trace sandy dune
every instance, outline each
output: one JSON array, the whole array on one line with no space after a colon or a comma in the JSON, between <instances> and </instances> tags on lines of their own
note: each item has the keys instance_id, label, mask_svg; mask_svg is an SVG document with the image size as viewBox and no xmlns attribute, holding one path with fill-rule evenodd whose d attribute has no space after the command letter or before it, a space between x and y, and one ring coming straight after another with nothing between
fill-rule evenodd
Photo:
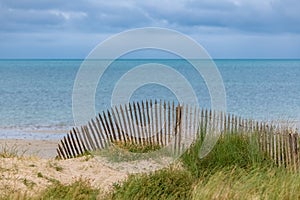
<instances>
[{"instance_id":1,"label":"sandy dune","mask_svg":"<svg viewBox=\"0 0 300 200\"><path fill-rule=\"evenodd\" d=\"M66 160L55 160L54 158L56 154L55 149L56 149L57 141L47 141L49 140L41 141L35 140L31 141L25 140L1 140L0 146L0 150L17 148L18 152L24 155L19 157L4 158L3 156L0 156L0 194L4 194L8 192L16 191L26 192L29 194L35 194L45 188L53 182L57 180L65 184L71 183L80 178L86 179L90 180L92 186L96 188L101 188L105 190L109 189L114 182L118 182L126 178L127 174L116 170L104 165L95 158L91 157L84 157ZM21 153L25 150L25 154Z\"/></svg>"}]
</instances>

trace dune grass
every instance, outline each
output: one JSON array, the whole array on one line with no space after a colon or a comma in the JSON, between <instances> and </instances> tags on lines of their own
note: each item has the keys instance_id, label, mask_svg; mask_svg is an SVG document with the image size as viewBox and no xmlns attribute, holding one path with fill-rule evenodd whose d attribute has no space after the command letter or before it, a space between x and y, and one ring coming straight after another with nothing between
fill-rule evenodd
<instances>
[{"instance_id":1,"label":"dune grass","mask_svg":"<svg viewBox=\"0 0 300 200\"><path fill-rule=\"evenodd\" d=\"M156 158L154 157L157 156L157 151L159 150L161 156L166 155L166 156L170 154L169 152L162 149L159 145L155 144L154 145L150 144L141 145L137 144L120 142L113 142L111 146L107 147L107 148L92 152L91 153L92 155L99 156L103 158L106 158L107 161L115 163L122 162L127 162L139 160L144 160L152 158Z\"/></svg>"},{"instance_id":2,"label":"dune grass","mask_svg":"<svg viewBox=\"0 0 300 200\"><path fill-rule=\"evenodd\" d=\"M150 144L146 144L142 145L131 143L118 142L114 142L114 144L115 146L120 148L129 152L136 153L147 153L153 151L159 150L161 148L160 145L154 144L155 145Z\"/></svg>"},{"instance_id":3,"label":"dune grass","mask_svg":"<svg viewBox=\"0 0 300 200\"><path fill-rule=\"evenodd\" d=\"M65 200L80 199L84 200L93 199L97 199L98 194L99 195L100 191L91 187L89 180L79 179L68 185L64 185L58 182L55 183L41 193L41 195L36 199L56 199Z\"/></svg>"},{"instance_id":4,"label":"dune grass","mask_svg":"<svg viewBox=\"0 0 300 200\"><path fill-rule=\"evenodd\" d=\"M273 163L264 153L259 150L259 145L255 135L250 137L245 135L235 133L233 134L225 134L219 139L217 143L212 150L207 156L202 159L199 159L199 155L201 147L203 140L199 139L181 156L181 160L187 170L191 171L191 173L197 177L199 177L205 172L214 173L212 172L217 171L223 168L240 167L245 169L250 168L257 166L261 167L273 165Z\"/></svg>"},{"instance_id":5,"label":"dune grass","mask_svg":"<svg viewBox=\"0 0 300 200\"><path fill-rule=\"evenodd\" d=\"M192 193L192 199L231 199L294 199L300 199L300 173L298 172L294 173L283 169L272 167L256 167L246 170L237 166L232 168L225 168L217 171L208 178L206 177L200 177Z\"/></svg>"},{"instance_id":6,"label":"dune grass","mask_svg":"<svg viewBox=\"0 0 300 200\"><path fill-rule=\"evenodd\" d=\"M130 175L124 183L114 185L114 191L112 195L112 199L160 199L187 199L191 198L191 189L195 181L195 179L189 171L174 168L173 166L169 168L160 170L150 174Z\"/></svg>"},{"instance_id":7,"label":"dune grass","mask_svg":"<svg viewBox=\"0 0 300 200\"><path fill-rule=\"evenodd\" d=\"M208 156L203 159L199 159L198 155L202 141L198 140L180 159L183 167L177 168L172 167L154 172L150 174L145 174L131 175L124 183L115 186L111 199L208 199L299 199L300 179L300 173L288 171L287 169L278 167L260 151L255 138L250 138L243 135L235 134L228 134L220 139Z\"/></svg>"},{"instance_id":8,"label":"dune grass","mask_svg":"<svg viewBox=\"0 0 300 200\"><path fill-rule=\"evenodd\" d=\"M82 179L76 180L73 184L65 185L55 181L50 187L40 193L37 199L198 199L300 199L300 172L292 172L287 169L276 166L265 154L260 151L255 135L251 138L241 134L224 134L219 140L211 152L204 159L198 159L199 151L203 141L198 139L187 152L185 152L177 162L167 168L150 173L135 174L129 175L127 179L123 182L114 184L113 189L109 194L104 194L98 189L92 188L89 181Z\"/></svg>"},{"instance_id":9,"label":"dune grass","mask_svg":"<svg viewBox=\"0 0 300 200\"><path fill-rule=\"evenodd\" d=\"M2 145L1 144L0 151L0 158L8 158L23 157L26 152L26 150L21 151L19 150L17 145L9 146L6 144Z\"/></svg>"}]
</instances>

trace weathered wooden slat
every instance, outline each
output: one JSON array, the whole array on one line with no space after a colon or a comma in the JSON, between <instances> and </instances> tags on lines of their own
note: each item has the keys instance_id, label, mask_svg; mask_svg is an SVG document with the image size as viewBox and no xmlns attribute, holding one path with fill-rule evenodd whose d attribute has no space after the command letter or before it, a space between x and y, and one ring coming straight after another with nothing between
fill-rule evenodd
<instances>
[{"instance_id":1,"label":"weathered wooden slat","mask_svg":"<svg viewBox=\"0 0 300 200\"><path fill-rule=\"evenodd\" d=\"M164 141L163 142L165 146L167 145L167 141L168 129L167 124L168 126L167 120L168 122L167 115L167 106L165 101L164 100L163 107L163 125L164 129L163 134Z\"/></svg>"},{"instance_id":2,"label":"weathered wooden slat","mask_svg":"<svg viewBox=\"0 0 300 200\"><path fill-rule=\"evenodd\" d=\"M159 108L159 145L163 146L163 131L162 116L162 102L160 99Z\"/></svg>"},{"instance_id":3,"label":"weathered wooden slat","mask_svg":"<svg viewBox=\"0 0 300 200\"><path fill-rule=\"evenodd\" d=\"M205 109L204 118L204 125L203 132L204 130L204 135L205 137L208 133L208 128L209 118L209 114L208 109Z\"/></svg>"},{"instance_id":4,"label":"weathered wooden slat","mask_svg":"<svg viewBox=\"0 0 300 200\"><path fill-rule=\"evenodd\" d=\"M155 144L159 145L159 131L158 116L158 109L157 102L155 99L154 107L155 111L154 109L155 115L155 129L156 127L155 132L155 137L156 141L155 139Z\"/></svg>"},{"instance_id":5,"label":"weathered wooden slat","mask_svg":"<svg viewBox=\"0 0 300 200\"><path fill-rule=\"evenodd\" d=\"M188 119L189 121L189 108L187 104L185 107L184 116L185 114L184 120L185 118L184 126L186 126L182 128L184 128L183 132L183 136L184 140L185 140L183 144L184 145L185 145L185 142L186 140L190 139L188 138L189 136L189 130L190 132L189 124ZM185 146L184 147L183 145L183 149L185 149Z\"/></svg>"},{"instance_id":6,"label":"weathered wooden slat","mask_svg":"<svg viewBox=\"0 0 300 200\"><path fill-rule=\"evenodd\" d=\"M274 143L273 137L272 128L271 124L268 124L267 128L267 132L269 140L269 154L271 158L273 158L274 161L273 149Z\"/></svg>"},{"instance_id":7,"label":"weathered wooden slat","mask_svg":"<svg viewBox=\"0 0 300 200\"><path fill-rule=\"evenodd\" d=\"M76 155L72 142L70 138L70 134L69 134L66 136L68 145L70 149L70 153L72 154L72 157L76 157Z\"/></svg>"},{"instance_id":8,"label":"weathered wooden slat","mask_svg":"<svg viewBox=\"0 0 300 200\"><path fill-rule=\"evenodd\" d=\"M89 127L85 125L84 127L83 125L83 131L84 131L91 148L91 150L95 151L97 149L93 140L91 136L90 132L88 128Z\"/></svg>"},{"instance_id":9,"label":"weathered wooden slat","mask_svg":"<svg viewBox=\"0 0 300 200\"><path fill-rule=\"evenodd\" d=\"M110 131L107 126L107 122L106 122L104 117L105 115L104 111L103 113L102 111L102 116L100 113L98 116L102 126L100 127L103 127L106 140L104 141L108 141L107 142L109 145L111 141L112 143L112 138L110 136L109 131Z\"/></svg>"},{"instance_id":10,"label":"weathered wooden slat","mask_svg":"<svg viewBox=\"0 0 300 200\"><path fill-rule=\"evenodd\" d=\"M177 117L176 108L173 100L172 105L172 122L171 127L172 129L171 134L172 132L171 138L174 139L175 139L174 136L175 138L176 129L177 125L176 127L176 119Z\"/></svg>"},{"instance_id":11,"label":"weathered wooden slat","mask_svg":"<svg viewBox=\"0 0 300 200\"><path fill-rule=\"evenodd\" d=\"M277 127L277 131L278 145L278 160L279 166L283 166L284 165L283 158L283 147L284 149L282 138L282 134L280 134L279 130Z\"/></svg>"},{"instance_id":12,"label":"weathered wooden slat","mask_svg":"<svg viewBox=\"0 0 300 200\"><path fill-rule=\"evenodd\" d=\"M71 158L68 152L67 148L65 144L65 143L64 139L65 141L64 137L60 142L61 142L63 148L66 158Z\"/></svg>"},{"instance_id":13,"label":"weathered wooden slat","mask_svg":"<svg viewBox=\"0 0 300 200\"><path fill-rule=\"evenodd\" d=\"M136 144L138 144L138 142L136 132L137 132L136 129L136 125L134 117L134 112L130 103L129 104L129 111L131 119L132 131L131 135L132 141L133 142Z\"/></svg>"},{"instance_id":14,"label":"weathered wooden slat","mask_svg":"<svg viewBox=\"0 0 300 200\"><path fill-rule=\"evenodd\" d=\"M288 156L287 141L287 134L285 133L285 129L284 131L282 130L284 134L282 134L283 139L284 151L284 163L285 167L288 167Z\"/></svg>"},{"instance_id":15,"label":"weathered wooden slat","mask_svg":"<svg viewBox=\"0 0 300 200\"><path fill-rule=\"evenodd\" d=\"M168 123L167 121L168 127L167 137L166 135L167 138L167 143L169 144L171 140L171 127L172 123L171 112L171 107L170 102L168 102L168 106L167 110L168 114Z\"/></svg>"},{"instance_id":16,"label":"weathered wooden slat","mask_svg":"<svg viewBox=\"0 0 300 200\"><path fill-rule=\"evenodd\" d=\"M204 121L205 123L204 116L204 110L205 109L201 108L200 121L200 138L202 142L204 138Z\"/></svg>"},{"instance_id":17,"label":"weathered wooden slat","mask_svg":"<svg viewBox=\"0 0 300 200\"><path fill-rule=\"evenodd\" d=\"M128 126L128 130L127 134L128 136L128 140L131 141L129 142L133 144L134 143L133 139L132 135L133 137L134 131L132 125L132 123L129 123L133 121L130 121L131 117L131 109L129 106L127 109L127 105L125 103L125 110L124 108L126 115L127 120L128 124L127 122ZM129 105L130 107L130 104L128 104Z\"/></svg>"},{"instance_id":18,"label":"weathered wooden slat","mask_svg":"<svg viewBox=\"0 0 300 200\"><path fill-rule=\"evenodd\" d=\"M139 137L141 141L142 146L143 145L145 145L145 129L144 131L145 127L143 121L142 112L144 111L141 111L141 107L138 101L136 104L137 105L138 121L138 126L140 130L140 135Z\"/></svg>"},{"instance_id":19,"label":"weathered wooden slat","mask_svg":"<svg viewBox=\"0 0 300 200\"><path fill-rule=\"evenodd\" d=\"M238 118L236 115L234 119L235 122L234 127L235 133L239 132L238 131L238 124L239 126Z\"/></svg>"},{"instance_id":20,"label":"weathered wooden slat","mask_svg":"<svg viewBox=\"0 0 300 200\"><path fill-rule=\"evenodd\" d=\"M91 124L91 122L88 122L88 127L87 125L88 131L89 129L91 134L92 132L91 137L91 138L95 145L95 150L98 149L100 149L101 148L97 138L94 130Z\"/></svg>"},{"instance_id":21,"label":"weathered wooden slat","mask_svg":"<svg viewBox=\"0 0 300 200\"><path fill-rule=\"evenodd\" d=\"M265 134L263 128L263 124L264 123L260 122L259 127L259 132L261 136L261 141L260 142L261 146L261 150L264 152L266 152L265 143Z\"/></svg>"},{"instance_id":22,"label":"weathered wooden slat","mask_svg":"<svg viewBox=\"0 0 300 200\"><path fill-rule=\"evenodd\" d=\"M75 137L76 145L78 149L79 153L79 155L85 154L84 153L84 151L81 144L76 131L74 127L72 130Z\"/></svg>"},{"instance_id":23,"label":"weathered wooden slat","mask_svg":"<svg viewBox=\"0 0 300 200\"><path fill-rule=\"evenodd\" d=\"M199 107L197 105L195 112L196 110L195 114L195 118L194 129L195 134L196 134L194 138L197 139L198 139L201 133L200 122L201 118L200 120L201 115L201 111Z\"/></svg>"},{"instance_id":24,"label":"weathered wooden slat","mask_svg":"<svg viewBox=\"0 0 300 200\"><path fill-rule=\"evenodd\" d=\"M109 129L111 130L110 135L112 136L113 142L117 141L116 131L115 129L113 120L109 110L107 110L108 122Z\"/></svg>"},{"instance_id":25,"label":"weathered wooden slat","mask_svg":"<svg viewBox=\"0 0 300 200\"><path fill-rule=\"evenodd\" d=\"M289 166L290 168L291 162L291 154L290 156L291 152L290 149L290 145L289 138L290 140L290 135L287 131L286 138L285 142L286 141L287 156L286 160L288 168Z\"/></svg>"},{"instance_id":26,"label":"weathered wooden slat","mask_svg":"<svg viewBox=\"0 0 300 200\"><path fill-rule=\"evenodd\" d=\"M181 153L182 149L182 145L183 129L183 117L184 109L184 105L182 102L182 106L179 106L179 120L178 118L179 124L178 140L178 156Z\"/></svg>"},{"instance_id":27,"label":"weathered wooden slat","mask_svg":"<svg viewBox=\"0 0 300 200\"><path fill-rule=\"evenodd\" d=\"M142 102L142 109L141 107L142 112L143 124L144 137L145 137L144 139L146 144L149 145L149 141L148 140L149 138L148 131L149 133L148 128L147 120L146 116L148 115L146 115L145 104L143 100Z\"/></svg>"},{"instance_id":28,"label":"weathered wooden slat","mask_svg":"<svg viewBox=\"0 0 300 200\"><path fill-rule=\"evenodd\" d=\"M209 112L208 125L208 134L210 134L211 136L212 132L212 122L213 118L212 114L212 110L210 108Z\"/></svg>"},{"instance_id":29,"label":"weathered wooden slat","mask_svg":"<svg viewBox=\"0 0 300 200\"><path fill-rule=\"evenodd\" d=\"M284 165L283 160L283 152L282 154L284 146L281 144L283 144L281 135L279 131L280 131L279 127L277 127L276 134L277 134L278 146L278 152L277 150L278 156L278 160L279 166L280 166Z\"/></svg>"},{"instance_id":30,"label":"weathered wooden slat","mask_svg":"<svg viewBox=\"0 0 300 200\"><path fill-rule=\"evenodd\" d=\"M296 133L293 134L294 140L294 147L293 151L294 150L293 152L295 160L295 168L294 168L296 172L299 168L299 152L298 154L299 146L299 140L298 142L299 135Z\"/></svg>"},{"instance_id":31,"label":"weathered wooden slat","mask_svg":"<svg viewBox=\"0 0 300 200\"><path fill-rule=\"evenodd\" d=\"M180 111L180 107L179 104L176 108L176 118L175 125L174 140L174 151L176 154L177 148L178 137L179 133L178 135L179 129L179 121Z\"/></svg>"},{"instance_id":32,"label":"weathered wooden slat","mask_svg":"<svg viewBox=\"0 0 300 200\"><path fill-rule=\"evenodd\" d=\"M82 129L80 129L82 134L85 145L87 149L85 150L90 151L92 150L92 148L88 141L87 136L85 133L85 131L83 127L84 126L79 127Z\"/></svg>"},{"instance_id":33,"label":"weathered wooden slat","mask_svg":"<svg viewBox=\"0 0 300 200\"><path fill-rule=\"evenodd\" d=\"M154 116L155 110L153 110L153 107L152 100L150 100L150 109L151 113L150 111L151 119L151 134L152 142L151 142L154 146L156 143L155 139L156 131L155 125L154 120L155 122Z\"/></svg>"},{"instance_id":34,"label":"weathered wooden slat","mask_svg":"<svg viewBox=\"0 0 300 200\"><path fill-rule=\"evenodd\" d=\"M292 150L292 133L289 132L288 135L288 140L289 154L288 153L289 157L289 160L290 168L293 169L293 159L292 155L293 157L292 153L293 155Z\"/></svg>"},{"instance_id":35,"label":"weathered wooden slat","mask_svg":"<svg viewBox=\"0 0 300 200\"><path fill-rule=\"evenodd\" d=\"M117 106L115 108L116 118L118 118L114 121L118 121L118 126L119 136L120 140L124 142L125 144L127 143L125 134L125 130L124 126L125 126L122 122L121 116Z\"/></svg>"},{"instance_id":36,"label":"weathered wooden slat","mask_svg":"<svg viewBox=\"0 0 300 200\"><path fill-rule=\"evenodd\" d=\"M130 142L129 138L127 137L128 135L129 130L127 128L127 123L129 127L129 123L126 121L126 117L125 117L123 109L121 105L119 106L122 120L124 126L123 139L125 142L125 143ZM127 110L126 106L125 109L126 110Z\"/></svg>"},{"instance_id":37,"label":"weathered wooden slat","mask_svg":"<svg viewBox=\"0 0 300 200\"><path fill-rule=\"evenodd\" d=\"M150 118L151 114L151 110L149 110L153 108L149 107L149 103L147 99L146 104L146 109L147 123L148 137L147 136L148 142L148 144L152 145L152 138L151 140L152 136L152 132L153 133L151 129L151 116Z\"/></svg>"},{"instance_id":38,"label":"weathered wooden slat","mask_svg":"<svg viewBox=\"0 0 300 200\"><path fill-rule=\"evenodd\" d=\"M137 131L135 136L137 139L137 144L142 145L141 135L140 126L140 125L137 112L137 107L135 102L133 102L134 116L134 122L135 120L134 126L135 124L135 130Z\"/></svg>"},{"instance_id":39,"label":"weathered wooden slat","mask_svg":"<svg viewBox=\"0 0 300 200\"><path fill-rule=\"evenodd\" d=\"M75 141L72 131L73 130L70 131L71 141L73 145L73 147L75 151L74 154L76 151L76 156L80 155L79 147L78 146Z\"/></svg>"},{"instance_id":40,"label":"weathered wooden slat","mask_svg":"<svg viewBox=\"0 0 300 200\"><path fill-rule=\"evenodd\" d=\"M68 156L68 158L72 158L73 157L71 153L71 150L70 150L66 136L63 138L63 141L66 148L66 152Z\"/></svg>"},{"instance_id":41,"label":"weathered wooden slat","mask_svg":"<svg viewBox=\"0 0 300 200\"><path fill-rule=\"evenodd\" d=\"M228 122L227 121L227 117L226 113L223 114L224 116L223 115L224 119L223 123L224 125L223 124L224 129L223 133L226 134L228 133L227 128L228 128L227 124Z\"/></svg>"},{"instance_id":42,"label":"weathered wooden slat","mask_svg":"<svg viewBox=\"0 0 300 200\"><path fill-rule=\"evenodd\" d=\"M213 137L217 137L218 133L218 124L219 126L218 119L219 121L218 116L218 115L215 110L211 112L213 113L212 123L212 131L213 129L212 133L214 134Z\"/></svg>"},{"instance_id":43,"label":"weathered wooden slat","mask_svg":"<svg viewBox=\"0 0 300 200\"><path fill-rule=\"evenodd\" d=\"M102 136L102 132L100 128L99 130L99 128L93 119L92 118L91 123L96 133L95 134L97 135L97 139L95 136L95 138L99 144L99 146L100 144L99 149L104 149L105 147L105 146Z\"/></svg>"},{"instance_id":44,"label":"weathered wooden slat","mask_svg":"<svg viewBox=\"0 0 300 200\"><path fill-rule=\"evenodd\" d=\"M65 159L68 157L66 156L65 155L65 154L63 150L63 149L60 144L58 144L59 154L59 159Z\"/></svg>"},{"instance_id":45,"label":"weathered wooden slat","mask_svg":"<svg viewBox=\"0 0 300 200\"><path fill-rule=\"evenodd\" d=\"M114 141L113 132L111 127L110 124L108 116L107 117L105 112L102 113L102 114L105 124L105 125L107 132L107 136L112 144Z\"/></svg>"},{"instance_id":46,"label":"weathered wooden slat","mask_svg":"<svg viewBox=\"0 0 300 200\"><path fill-rule=\"evenodd\" d=\"M84 152L87 152L88 150L88 149L82 136L83 135L80 131L78 127L75 127L76 133L78 134L75 134L79 136L78 137L81 142L83 149Z\"/></svg>"},{"instance_id":47,"label":"weathered wooden slat","mask_svg":"<svg viewBox=\"0 0 300 200\"><path fill-rule=\"evenodd\" d=\"M111 126L113 127L114 133L116 139L114 140L118 141L122 141L120 126L119 122L116 116L113 107L111 110Z\"/></svg>"},{"instance_id":48,"label":"weathered wooden slat","mask_svg":"<svg viewBox=\"0 0 300 200\"><path fill-rule=\"evenodd\" d=\"M273 147L272 153L275 163L278 164L277 155L277 149L278 143L277 145L277 140L275 128L271 123L271 130L273 145L272 149Z\"/></svg>"},{"instance_id":49,"label":"weathered wooden slat","mask_svg":"<svg viewBox=\"0 0 300 200\"><path fill-rule=\"evenodd\" d=\"M295 150L296 152L295 147L295 137L294 132L292 129L291 136L291 140L290 138L291 144L291 154L292 160L293 168L295 171L297 167L296 164L296 157Z\"/></svg>"},{"instance_id":50,"label":"weathered wooden slat","mask_svg":"<svg viewBox=\"0 0 300 200\"><path fill-rule=\"evenodd\" d=\"M190 136L189 140L190 139L198 137L198 134L196 130L197 123L196 120L197 110L197 106L193 106L193 108L191 105L190 110L190 115L189 113L190 121L189 119L190 124L189 122L190 131L189 138Z\"/></svg>"}]
</instances>

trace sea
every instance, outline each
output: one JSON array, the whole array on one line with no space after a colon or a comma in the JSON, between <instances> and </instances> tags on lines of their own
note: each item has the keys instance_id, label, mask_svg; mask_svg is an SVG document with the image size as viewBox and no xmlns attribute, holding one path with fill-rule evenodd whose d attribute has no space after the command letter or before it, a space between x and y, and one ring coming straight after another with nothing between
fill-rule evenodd
<instances>
[{"instance_id":1,"label":"sea","mask_svg":"<svg viewBox=\"0 0 300 200\"><path fill-rule=\"evenodd\" d=\"M84 60L78 59L16 59L5 59L0 61L0 139L39 139L48 140L61 138L75 125L72 108L72 100L74 85L79 70ZM300 60L256 59L216 59L214 62L221 76L226 91L226 111L239 116L257 120L280 121L287 121L299 128L300 117ZM112 62L104 71L98 82L95 93L95 112L101 112L111 107L113 92L115 87L126 74L139 66L151 63L157 63L172 68L186 80L191 86L201 107L210 108L211 104L210 94L204 79L186 60L174 59L120 59ZM162 82L157 80L142 85L128 97L130 101L154 100L178 101L177 97L171 89L163 82L164 77L175 86L180 84L180 80L168 79L168 73L161 77ZM140 75L146 78L157 77L161 71L152 72ZM178 86L179 93L184 95L186 91L181 91Z\"/></svg>"}]
</instances>

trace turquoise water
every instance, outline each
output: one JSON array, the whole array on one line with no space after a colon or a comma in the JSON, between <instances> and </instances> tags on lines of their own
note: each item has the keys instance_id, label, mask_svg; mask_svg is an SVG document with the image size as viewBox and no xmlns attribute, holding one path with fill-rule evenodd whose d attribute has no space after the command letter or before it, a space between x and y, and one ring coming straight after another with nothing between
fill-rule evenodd
<instances>
[{"instance_id":1,"label":"turquoise water","mask_svg":"<svg viewBox=\"0 0 300 200\"><path fill-rule=\"evenodd\" d=\"M0 138L52 139L61 137L73 125L72 104L72 93L74 81L82 60L0 60ZM227 111L244 117L265 120L281 120L300 121L300 60L216 60L215 62L222 76L226 90L227 100ZM198 97L199 103L204 107L210 107L210 97L204 81L196 74L194 69L186 62L182 60L120 60L114 62L105 72L98 85L96 95L96 110L101 111L110 107L111 94L116 83L127 71L138 65L152 62L156 62L170 66L182 74L190 82ZM176 100L171 91L156 84L149 84L137 90L130 100L151 99L157 99ZM155 76L155 74L147 74L147 76Z\"/></svg>"}]
</instances>

